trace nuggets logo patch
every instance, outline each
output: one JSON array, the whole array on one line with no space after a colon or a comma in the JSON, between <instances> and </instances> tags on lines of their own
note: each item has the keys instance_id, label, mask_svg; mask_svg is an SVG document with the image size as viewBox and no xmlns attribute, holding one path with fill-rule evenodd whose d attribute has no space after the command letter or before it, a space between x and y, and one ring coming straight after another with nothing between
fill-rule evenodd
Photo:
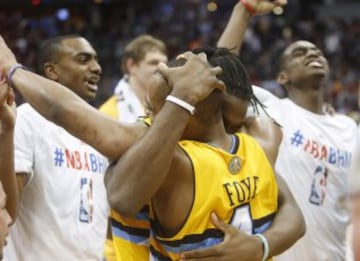
<instances>
[{"instance_id":1,"label":"nuggets logo patch","mask_svg":"<svg viewBox=\"0 0 360 261\"><path fill-rule=\"evenodd\" d=\"M231 174L235 175L239 173L241 168L241 160L238 156L234 156L230 161L228 165L228 169Z\"/></svg>"}]
</instances>

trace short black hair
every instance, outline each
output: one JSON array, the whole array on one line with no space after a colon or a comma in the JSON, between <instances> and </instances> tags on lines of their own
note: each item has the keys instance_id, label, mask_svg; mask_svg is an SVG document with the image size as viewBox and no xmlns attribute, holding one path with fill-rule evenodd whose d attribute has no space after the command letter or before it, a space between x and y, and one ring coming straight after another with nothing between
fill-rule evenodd
<instances>
[{"instance_id":1,"label":"short black hair","mask_svg":"<svg viewBox=\"0 0 360 261\"><path fill-rule=\"evenodd\" d=\"M42 74L40 75L45 75L44 68L44 64L48 62L54 62L58 59L57 56L61 47L63 41L67 39L79 38L82 36L74 34L68 34L70 35L65 35L59 36L52 38L50 38L42 42L40 46L40 50L37 61L37 67L38 73Z\"/></svg>"}]
</instances>

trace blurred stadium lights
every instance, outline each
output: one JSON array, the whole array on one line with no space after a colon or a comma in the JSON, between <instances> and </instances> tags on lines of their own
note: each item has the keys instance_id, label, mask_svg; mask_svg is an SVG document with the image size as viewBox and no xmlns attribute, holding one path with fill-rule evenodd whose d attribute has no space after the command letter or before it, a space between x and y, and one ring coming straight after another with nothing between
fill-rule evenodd
<instances>
[{"instance_id":1,"label":"blurred stadium lights","mask_svg":"<svg viewBox=\"0 0 360 261\"><path fill-rule=\"evenodd\" d=\"M218 7L216 2L214 1L212 1L208 3L207 8L209 12L214 12L216 11Z\"/></svg>"},{"instance_id":2,"label":"blurred stadium lights","mask_svg":"<svg viewBox=\"0 0 360 261\"><path fill-rule=\"evenodd\" d=\"M273 13L276 15L282 15L284 11L284 9L280 6L278 6L273 9Z\"/></svg>"},{"instance_id":3,"label":"blurred stadium lights","mask_svg":"<svg viewBox=\"0 0 360 261\"><path fill-rule=\"evenodd\" d=\"M70 13L68 9L66 8L60 8L62 9L58 9L58 12L57 10L56 15L59 21L65 21L69 19L70 15Z\"/></svg>"},{"instance_id":4,"label":"blurred stadium lights","mask_svg":"<svg viewBox=\"0 0 360 261\"><path fill-rule=\"evenodd\" d=\"M22 8L26 7L51 6L66 6L82 4L100 4L115 3L113 4L120 3L133 2L138 0L9 0L11 1L5 0L0 0L0 7L11 7Z\"/></svg>"},{"instance_id":5,"label":"blurred stadium lights","mask_svg":"<svg viewBox=\"0 0 360 261\"><path fill-rule=\"evenodd\" d=\"M31 4L34 6L36 6L40 4L41 4L41 0L31 0Z\"/></svg>"}]
</instances>

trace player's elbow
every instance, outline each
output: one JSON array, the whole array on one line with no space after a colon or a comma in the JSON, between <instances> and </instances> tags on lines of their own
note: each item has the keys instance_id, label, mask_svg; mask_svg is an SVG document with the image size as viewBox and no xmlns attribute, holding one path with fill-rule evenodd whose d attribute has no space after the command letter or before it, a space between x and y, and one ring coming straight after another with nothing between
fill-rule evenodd
<instances>
[{"instance_id":1,"label":"player's elbow","mask_svg":"<svg viewBox=\"0 0 360 261\"><path fill-rule=\"evenodd\" d=\"M290 206L292 207L293 219L292 217L293 223L295 239L295 242L304 236L306 231L306 224L304 216L302 212L298 206L296 205L294 205Z\"/></svg>"},{"instance_id":2,"label":"player's elbow","mask_svg":"<svg viewBox=\"0 0 360 261\"><path fill-rule=\"evenodd\" d=\"M118 193L111 193L111 191L108 191L108 202L110 206L111 209L115 211L119 214L125 217L132 218L134 218L140 209L136 207L134 202L133 201L130 197L122 196Z\"/></svg>"},{"instance_id":3,"label":"player's elbow","mask_svg":"<svg viewBox=\"0 0 360 261\"><path fill-rule=\"evenodd\" d=\"M105 180L105 185L107 193L107 198L109 205L111 209L122 215L126 217L134 217L137 213L133 199L132 192L127 190L127 186L124 184L118 184L111 179L111 168L110 166L107 172L106 171L104 182Z\"/></svg>"},{"instance_id":4,"label":"player's elbow","mask_svg":"<svg viewBox=\"0 0 360 261\"><path fill-rule=\"evenodd\" d=\"M299 229L299 239L303 237L305 235L306 231L306 226L305 219L301 211L300 210L299 216L300 214Z\"/></svg>"}]
</instances>

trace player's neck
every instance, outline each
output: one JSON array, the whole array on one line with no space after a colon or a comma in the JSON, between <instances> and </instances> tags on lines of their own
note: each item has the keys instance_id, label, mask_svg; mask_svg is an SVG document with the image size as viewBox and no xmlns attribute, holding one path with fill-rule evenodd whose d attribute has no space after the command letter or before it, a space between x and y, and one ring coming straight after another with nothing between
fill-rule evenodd
<instances>
[{"instance_id":1,"label":"player's neck","mask_svg":"<svg viewBox=\"0 0 360 261\"><path fill-rule=\"evenodd\" d=\"M220 138L208 143L209 144L213 146L225 150L223 151L232 152L232 147L233 149L235 141L234 137L236 136L229 134L225 134L227 135L224 135Z\"/></svg>"},{"instance_id":2,"label":"player's neck","mask_svg":"<svg viewBox=\"0 0 360 261\"><path fill-rule=\"evenodd\" d=\"M299 106L307 110L317 114L323 114L324 97L323 88L318 89L310 88L292 88L288 93L288 95L289 99Z\"/></svg>"},{"instance_id":3,"label":"player's neck","mask_svg":"<svg viewBox=\"0 0 360 261\"><path fill-rule=\"evenodd\" d=\"M225 129L222 124L223 123L219 123L219 125L217 128L213 128L213 130L208 133L208 139L206 142L211 145L222 149L228 152L233 145L233 140L231 137L232 135L226 133Z\"/></svg>"}]
</instances>

